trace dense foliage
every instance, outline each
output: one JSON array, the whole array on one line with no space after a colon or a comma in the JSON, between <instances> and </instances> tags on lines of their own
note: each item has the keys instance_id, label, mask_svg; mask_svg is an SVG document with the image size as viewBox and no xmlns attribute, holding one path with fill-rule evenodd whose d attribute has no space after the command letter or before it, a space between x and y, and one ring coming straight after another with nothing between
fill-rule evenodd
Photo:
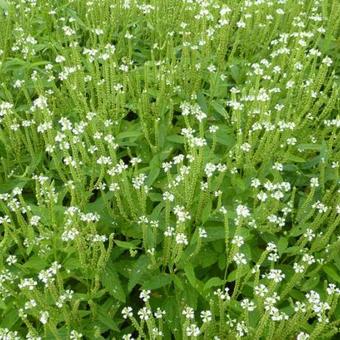
<instances>
[{"instance_id":1,"label":"dense foliage","mask_svg":"<svg viewBox=\"0 0 340 340\"><path fill-rule=\"evenodd\" d=\"M339 73L340 59L339 40L340 4L337 0L0 0L0 339L240 339L339 339L340 313L340 234L339 164L340 158Z\"/></svg>"}]
</instances>

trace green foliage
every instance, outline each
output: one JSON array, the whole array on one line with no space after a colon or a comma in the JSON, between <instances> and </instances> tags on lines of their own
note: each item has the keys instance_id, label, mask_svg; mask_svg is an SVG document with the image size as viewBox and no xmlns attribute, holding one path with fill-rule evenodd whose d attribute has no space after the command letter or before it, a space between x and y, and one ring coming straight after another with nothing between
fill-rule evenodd
<instances>
[{"instance_id":1,"label":"green foliage","mask_svg":"<svg viewBox=\"0 0 340 340\"><path fill-rule=\"evenodd\" d=\"M340 279L339 120L339 44L340 2L335 0L222 1L218 0L110 0L0 1L0 339L254 339L335 339L339 337L340 317L339 290Z\"/></svg>"}]
</instances>

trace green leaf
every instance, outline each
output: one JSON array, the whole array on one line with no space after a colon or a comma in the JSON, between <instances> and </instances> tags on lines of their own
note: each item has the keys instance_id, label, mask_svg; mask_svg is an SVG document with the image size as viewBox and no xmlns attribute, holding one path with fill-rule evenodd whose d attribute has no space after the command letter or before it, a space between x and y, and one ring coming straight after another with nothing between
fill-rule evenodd
<instances>
[{"instance_id":1,"label":"green leaf","mask_svg":"<svg viewBox=\"0 0 340 340\"><path fill-rule=\"evenodd\" d=\"M143 285L144 289L156 289L169 285L172 281L172 279L170 275L165 273L161 273L144 282Z\"/></svg>"},{"instance_id":2,"label":"green leaf","mask_svg":"<svg viewBox=\"0 0 340 340\"><path fill-rule=\"evenodd\" d=\"M162 306L166 312L166 321L171 329L175 329L173 332L175 336L172 338L176 339L180 339L181 337L180 328L181 330L181 325L178 311L179 307L177 301L176 296L169 296L165 298ZM168 337L169 340L173 337Z\"/></svg>"},{"instance_id":3,"label":"green leaf","mask_svg":"<svg viewBox=\"0 0 340 340\"><path fill-rule=\"evenodd\" d=\"M199 105L204 112L208 112L208 108L207 101L203 93L199 92L198 94L197 92L197 101Z\"/></svg>"},{"instance_id":4,"label":"green leaf","mask_svg":"<svg viewBox=\"0 0 340 340\"><path fill-rule=\"evenodd\" d=\"M308 291L315 288L319 283L320 281L320 275L316 274L318 275L314 275L306 281L304 283L302 287L302 291Z\"/></svg>"},{"instance_id":5,"label":"green leaf","mask_svg":"<svg viewBox=\"0 0 340 340\"><path fill-rule=\"evenodd\" d=\"M16 58L10 58L5 62L3 64L3 70L8 71L10 71L15 70L19 68L24 69L27 64L27 62L23 60Z\"/></svg>"},{"instance_id":6,"label":"green leaf","mask_svg":"<svg viewBox=\"0 0 340 340\"><path fill-rule=\"evenodd\" d=\"M231 146L235 144L235 138L233 133L231 130L221 126L219 126L219 128L216 133L216 141L220 144L227 146Z\"/></svg>"},{"instance_id":7,"label":"green leaf","mask_svg":"<svg viewBox=\"0 0 340 340\"><path fill-rule=\"evenodd\" d=\"M127 138L136 139L144 134L142 132L138 130L133 130L135 131L129 131L123 132L117 135L117 139L122 139Z\"/></svg>"},{"instance_id":8,"label":"green leaf","mask_svg":"<svg viewBox=\"0 0 340 340\"><path fill-rule=\"evenodd\" d=\"M128 290L130 293L132 289L139 283L141 279L145 274L150 272L150 270L147 266L151 263L150 262L149 258L145 255L141 255L138 259L133 267L131 275L128 284Z\"/></svg>"},{"instance_id":9,"label":"green leaf","mask_svg":"<svg viewBox=\"0 0 340 340\"><path fill-rule=\"evenodd\" d=\"M19 319L18 313L17 309L11 309L5 312L4 315L1 321L1 327L3 328L5 327L11 329L11 328Z\"/></svg>"},{"instance_id":10,"label":"green leaf","mask_svg":"<svg viewBox=\"0 0 340 340\"><path fill-rule=\"evenodd\" d=\"M161 202L162 200L162 195L163 194L154 192L150 192L149 191L148 196L152 202Z\"/></svg>"},{"instance_id":11,"label":"green leaf","mask_svg":"<svg viewBox=\"0 0 340 340\"><path fill-rule=\"evenodd\" d=\"M174 274L172 275L172 279L174 283L175 287L176 287L180 290L184 290L184 286L182 282L181 278Z\"/></svg>"},{"instance_id":12,"label":"green leaf","mask_svg":"<svg viewBox=\"0 0 340 340\"><path fill-rule=\"evenodd\" d=\"M331 264L327 264L323 266L323 271L334 281L338 283L340 283L340 274L338 270L336 269L335 265Z\"/></svg>"},{"instance_id":13,"label":"green leaf","mask_svg":"<svg viewBox=\"0 0 340 340\"><path fill-rule=\"evenodd\" d=\"M287 238L283 237L281 238L280 239L277 244L277 248L280 255L286 250L288 246L288 242Z\"/></svg>"},{"instance_id":14,"label":"green leaf","mask_svg":"<svg viewBox=\"0 0 340 340\"><path fill-rule=\"evenodd\" d=\"M6 193L14 189L15 187L24 188L25 184L32 179L28 178L20 177L22 178L11 179L13 180L7 180L6 183L0 183L0 193Z\"/></svg>"},{"instance_id":15,"label":"green leaf","mask_svg":"<svg viewBox=\"0 0 340 340\"><path fill-rule=\"evenodd\" d=\"M97 318L99 322L100 323L108 329L116 331L119 331L119 329L117 325L113 320L113 317L110 317L107 313L107 311L103 309L100 305L96 305L97 317Z\"/></svg>"},{"instance_id":16,"label":"green leaf","mask_svg":"<svg viewBox=\"0 0 340 340\"><path fill-rule=\"evenodd\" d=\"M212 287L220 286L225 284L225 281L221 279L218 277L212 277L214 278L210 278L205 284L203 289L206 290Z\"/></svg>"},{"instance_id":17,"label":"green leaf","mask_svg":"<svg viewBox=\"0 0 340 340\"><path fill-rule=\"evenodd\" d=\"M101 278L101 282L103 285L113 297L122 302L125 303L126 299L125 293L118 275L116 271L112 268L112 265L108 265L103 273Z\"/></svg>"},{"instance_id":18,"label":"green leaf","mask_svg":"<svg viewBox=\"0 0 340 340\"><path fill-rule=\"evenodd\" d=\"M244 265L236 269L229 274L227 278L227 282L231 282L236 280L237 274L239 278L242 277L247 274L248 271L249 273L249 265ZM237 272L238 270L238 274Z\"/></svg>"},{"instance_id":19,"label":"green leaf","mask_svg":"<svg viewBox=\"0 0 340 340\"><path fill-rule=\"evenodd\" d=\"M129 242L126 241L114 240L115 243L118 247L126 249L134 249L139 248L137 247L140 242L139 240L133 240Z\"/></svg>"},{"instance_id":20,"label":"green leaf","mask_svg":"<svg viewBox=\"0 0 340 340\"><path fill-rule=\"evenodd\" d=\"M204 268L209 267L215 263L216 263L218 259L218 254L209 246L202 248L200 252L196 256L196 258L200 265Z\"/></svg>"},{"instance_id":21,"label":"green leaf","mask_svg":"<svg viewBox=\"0 0 340 340\"><path fill-rule=\"evenodd\" d=\"M7 10L9 6L7 1L3 0L0 0L0 8L4 9L2 10Z\"/></svg>"},{"instance_id":22,"label":"green leaf","mask_svg":"<svg viewBox=\"0 0 340 340\"><path fill-rule=\"evenodd\" d=\"M313 150L318 151L320 150L322 146L319 144L299 144L298 147L299 149L306 150Z\"/></svg>"},{"instance_id":23,"label":"green leaf","mask_svg":"<svg viewBox=\"0 0 340 340\"><path fill-rule=\"evenodd\" d=\"M31 269L38 271L39 271L46 267L47 267L48 264L45 258L38 256L33 256L21 266L24 268Z\"/></svg>"},{"instance_id":24,"label":"green leaf","mask_svg":"<svg viewBox=\"0 0 340 340\"><path fill-rule=\"evenodd\" d=\"M202 211L202 215L201 217L202 223L205 223L208 219L210 217L212 206L212 202L210 199L205 205Z\"/></svg>"},{"instance_id":25,"label":"green leaf","mask_svg":"<svg viewBox=\"0 0 340 340\"><path fill-rule=\"evenodd\" d=\"M239 84L243 82L244 80L244 70L245 68L242 62L238 61L237 60L237 64L231 65L230 70L231 75L236 84Z\"/></svg>"},{"instance_id":26,"label":"green leaf","mask_svg":"<svg viewBox=\"0 0 340 340\"><path fill-rule=\"evenodd\" d=\"M225 230L223 225L218 225L220 226L209 226L205 227L205 228L207 232L207 236L206 241L209 242L222 239L225 239Z\"/></svg>"},{"instance_id":27,"label":"green leaf","mask_svg":"<svg viewBox=\"0 0 340 340\"><path fill-rule=\"evenodd\" d=\"M66 259L64 263L63 264L64 268L67 270L73 271L78 269L82 267L81 266L79 259L75 257L71 257L67 259Z\"/></svg>"},{"instance_id":28,"label":"green leaf","mask_svg":"<svg viewBox=\"0 0 340 340\"><path fill-rule=\"evenodd\" d=\"M193 265L189 262L185 264L184 269L184 270L186 277L191 285L193 287L201 293L203 288L203 283L199 281L196 277Z\"/></svg>"},{"instance_id":29,"label":"green leaf","mask_svg":"<svg viewBox=\"0 0 340 340\"><path fill-rule=\"evenodd\" d=\"M151 170L148 176L146 183L149 187L150 186L154 183L158 176L160 172L160 168L158 167L156 168L151 169Z\"/></svg>"},{"instance_id":30,"label":"green leaf","mask_svg":"<svg viewBox=\"0 0 340 340\"><path fill-rule=\"evenodd\" d=\"M167 141L179 144L184 144L185 140L183 136L177 135L169 135L171 136L167 136L166 139Z\"/></svg>"},{"instance_id":31,"label":"green leaf","mask_svg":"<svg viewBox=\"0 0 340 340\"><path fill-rule=\"evenodd\" d=\"M221 115L225 118L229 117L228 116L228 113L224 107L216 101L215 100L211 102L211 105L215 111Z\"/></svg>"},{"instance_id":32,"label":"green leaf","mask_svg":"<svg viewBox=\"0 0 340 340\"><path fill-rule=\"evenodd\" d=\"M306 161L304 158L288 153L286 153L285 156L286 160L298 163L302 163Z\"/></svg>"}]
</instances>

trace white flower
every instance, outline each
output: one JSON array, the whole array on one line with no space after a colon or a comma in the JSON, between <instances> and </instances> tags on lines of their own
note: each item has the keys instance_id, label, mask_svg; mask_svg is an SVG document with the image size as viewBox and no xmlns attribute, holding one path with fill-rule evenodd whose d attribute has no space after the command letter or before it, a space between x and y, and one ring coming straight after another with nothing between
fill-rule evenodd
<instances>
[{"instance_id":1,"label":"white flower","mask_svg":"<svg viewBox=\"0 0 340 340\"><path fill-rule=\"evenodd\" d=\"M288 138L287 141L287 145L295 145L297 143L297 139L294 137L290 138Z\"/></svg>"},{"instance_id":2,"label":"white flower","mask_svg":"<svg viewBox=\"0 0 340 340\"><path fill-rule=\"evenodd\" d=\"M36 109L43 109L47 108L47 98L43 96L39 96L38 98L33 101L33 107L31 108L33 112Z\"/></svg>"},{"instance_id":3,"label":"white flower","mask_svg":"<svg viewBox=\"0 0 340 340\"><path fill-rule=\"evenodd\" d=\"M203 228L199 228L199 237L202 238L207 238L208 235L207 234L206 230Z\"/></svg>"},{"instance_id":4,"label":"white flower","mask_svg":"<svg viewBox=\"0 0 340 340\"><path fill-rule=\"evenodd\" d=\"M283 171L283 164L278 162L276 162L272 167L273 169L279 171Z\"/></svg>"},{"instance_id":5,"label":"white flower","mask_svg":"<svg viewBox=\"0 0 340 340\"><path fill-rule=\"evenodd\" d=\"M281 199L285 196L284 195L281 191L277 190L278 191L274 191L271 195L271 197L279 201Z\"/></svg>"},{"instance_id":6,"label":"white flower","mask_svg":"<svg viewBox=\"0 0 340 340\"><path fill-rule=\"evenodd\" d=\"M40 311L40 316L39 320L42 324L46 325L44 324L47 324L49 317L49 312L45 311L41 312Z\"/></svg>"},{"instance_id":7,"label":"white flower","mask_svg":"<svg viewBox=\"0 0 340 340\"><path fill-rule=\"evenodd\" d=\"M65 230L61 236L62 241L66 241L65 242L74 240L79 234L79 231L77 229L73 228L69 229L71 230Z\"/></svg>"},{"instance_id":8,"label":"white flower","mask_svg":"<svg viewBox=\"0 0 340 340\"><path fill-rule=\"evenodd\" d=\"M150 299L150 295L151 291L149 290L142 290L142 291L139 296L144 302L146 302Z\"/></svg>"},{"instance_id":9,"label":"white flower","mask_svg":"<svg viewBox=\"0 0 340 340\"><path fill-rule=\"evenodd\" d=\"M256 178L253 178L251 181L251 187L258 188L261 184L260 180Z\"/></svg>"},{"instance_id":10,"label":"white flower","mask_svg":"<svg viewBox=\"0 0 340 340\"><path fill-rule=\"evenodd\" d=\"M297 336L296 340L305 340L309 339L310 336L306 333L302 332L300 332Z\"/></svg>"},{"instance_id":11,"label":"white flower","mask_svg":"<svg viewBox=\"0 0 340 340\"><path fill-rule=\"evenodd\" d=\"M214 295L218 296L221 300L225 300L229 301L230 300L229 289L230 288L226 287L223 292L219 287L214 293Z\"/></svg>"},{"instance_id":12,"label":"white flower","mask_svg":"<svg viewBox=\"0 0 340 340\"><path fill-rule=\"evenodd\" d=\"M167 172L165 173L169 172L171 168L173 163L171 162L163 162L162 165L162 169L163 167L164 172Z\"/></svg>"},{"instance_id":13,"label":"white flower","mask_svg":"<svg viewBox=\"0 0 340 340\"><path fill-rule=\"evenodd\" d=\"M61 294L56 302L56 305L58 308L62 308L65 303L66 302L71 300L73 296L74 292L73 290L67 290L62 294Z\"/></svg>"},{"instance_id":14,"label":"white flower","mask_svg":"<svg viewBox=\"0 0 340 340\"><path fill-rule=\"evenodd\" d=\"M313 210L314 209L317 209L319 213L323 213L327 212L328 208L326 205L319 201L318 201L316 202L312 205Z\"/></svg>"},{"instance_id":15,"label":"white flower","mask_svg":"<svg viewBox=\"0 0 340 340\"><path fill-rule=\"evenodd\" d=\"M207 143L205 139L204 138L194 137L193 138L189 140L189 143L191 147L202 147L207 145Z\"/></svg>"},{"instance_id":16,"label":"white flower","mask_svg":"<svg viewBox=\"0 0 340 340\"><path fill-rule=\"evenodd\" d=\"M172 227L167 227L167 228L164 233L164 236L169 237L173 236L174 232L174 228Z\"/></svg>"},{"instance_id":17,"label":"white flower","mask_svg":"<svg viewBox=\"0 0 340 340\"><path fill-rule=\"evenodd\" d=\"M299 264L295 262L293 266L294 271L297 273L303 273L305 268L304 267L304 266Z\"/></svg>"},{"instance_id":18,"label":"white flower","mask_svg":"<svg viewBox=\"0 0 340 340\"><path fill-rule=\"evenodd\" d=\"M163 317L166 313L164 310L162 310L158 307L156 311L155 313L154 311L154 315L156 319L162 319Z\"/></svg>"},{"instance_id":19,"label":"white flower","mask_svg":"<svg viewBox=\"0 0 340 340\"><path fill-rule=\"evenodd\" d=\"M319 187L319 182L318 178L315 177L311 178L310 184L311 182L311 187Z\"/></svg>"},{"instance_id":20,"label":"white flower","mask_svg":"<svg viewBox=\"0 0 340 340\"><path fill-rule=\"evenodd\" d=\"M215 72L216 70L216 66L212 64L210 64L207 68L207 70L211 73Z\"/></svg>"},{"instance_id":21,"label":"white flower","mask_svg":"<svg viewBox=\"0 0 340 340\"><path fill-rule=\"evenodd\" d=\"M126 318L131 317L133 316L132 309L129 305L128 307L124 307L121 312L124 319L128 319Z\"/></svg>"},{"instance_id":22,"label":"white flower","mask_svg":"<svg viewBox=\"0 0 340 340\"><path fill-rule=\"evenodd\" d=\"M244 243L244 239L243 237L239 235L235 235L231 242L233 244L237 245L237 247L241 247Z\"/></svg>"},{"instance_id":23,"label":"white flower","mask_svg":"<svg viewBox=\"0 0 340 340\"><path fill-rule=\"evenodd\" d=\"M145 320L146 321L150 318L151 314L152 314L150 309L146 307L143 307L143 308L139 310L137 314L138 314L141 320Z\"/></svg>"},{"instance_id":24,"label":"white flower","mask_svg":"<svg viewBox=\"0 0 340 340\"><path fill-rule=\"evenodd\" d=\"M191 320L189 319L194 319L194 309L191 307L187 306L187 308L186 306L182 312L182 315L184 315L186 319Z\"/></svg>"},{"instance_id":25,"label":"white flower","mask_svg":"<svg viewBox=\"0 0 340 340\"><path fill-rule=\"evenodd\" d=\"M313 255L305 254L304 254L302 258L302 261L305 262L310 265L314 263L315 263L315 259Z\"/></svg>"},{"instance_id":26,"label":"white flower","mask_svg":"<svg viewBox=\"0 0 340 340\"><path fill-rule=\"evenodd\" d=\"M52 129L52 122L48 121L49 122L45 122L38 125L37 130L38 133L44 133L44 132L49 130Z\"/></svg>"},{"instance_id":27,"label":"white flower","mask_svg":"<svg viewBox=\"0 0 340 340\"><path fill-rule=\"evenodd\" d=\"M101 156L97 159L96 163L100 165L111 165L112 163L112 161L110 157L102 156Z\"/></svg>"},{"instance_id":28,"label":"white flower","mask_svg":"<svg viewBox=\"0 0 340 340\"><path fill-rule=\"evenodd\" d=\"M219 128L218 126L214 125L213 125L209 127L208 131L213 134L216 133Z\"/></svg>"},{"instance_id":29,"label":"white flower","mask_svg":"<svg viewBox=\"0 0 340 340\"><path fill-rule=\"evenodd\" d=\"M82 338L83 337L82 333L77 332L76 330L72 330L70 333L70 340L78 340Z\"/></svg>"},{"instance_id":30,"label":"white flower","mask_svg":"<svg viewBox=\"0 0 340 340\"><path fill-rule=\"evenodd\" d=\"M233 259L236 263L238 265L245 265L247 262L245 255L242 253L236 253L233 258Z\"/></svg>"},{"instance_id":31,"label":"white flower","mask_svg":"<svg viewBox=\"0 0 340 340\"><path fill-rule=\"evenodd\" d=\"M203 323L206 323L211 321L212 319L212 314L210 310L204 310L206 311L201 311L201 314L200 315Z\"/></svg>"},{"instance_id":32,"label":"white flower","mask_svg":"<svg viewBox=\"0 0 340 340\"><path fill-rule=\"evenodd\" d=\"M7 264L10 266L16 263L17 261L17 256L15 255L9 255L6 259Z\"/></svg>"},{"instance_id":33,"label":"white flower","mask_svg":"<svg viewBox=\"0 0 340 340\"><path fill-rule=\"evenodd\" d=\"M294 307L294 311L296 312L300 312L305 313L306 311L306 304L302 302L298 301L296 301Z\"/></svg>"},{"instance_id":34,"label":"white flower","mask_svg":"<svg viewBox=\"0 0 340 340\"><path fill-rule=\"evenodd\" d=\"M174 208L174 212L177 217L177 222L185 222L186 220L190 220L191 218L190 214L186 211L185 210L184 206L182 206L176 205Z\"/></svg>"},{"instance_id":35,"label":"white flower","mask_svg":"<svg viewBox=\"0 0 340 340\"><path fill-rule=\"evenodd\" d=\"M270 252L274 252L272 251L276 252L277 250L277 246L274 244L276 243L270 242L267 244L266 251Z\"/></svg>"},{"instance_id":36,"label":"white flower","mask_svg":"<svg viewBox=\"0 0 340 340\"><path fill-rule=\"evenodd\" d=\"M94 30L93 28L93 32L97 35L101 35L105 33L104 32L103 29L99 28L95 28Z\"/></svg>"},{"instance_id":37,"label":"white flower","mask_svg":"<svg viewBox=\"0 0 340 340\"><path fill-rule=\"evenodd\" d=\"M118 191L120 188L118 183L114 182L112 182L109 187L109 191L114 192Z\"/></svg>"},{"instance_id":38,"label":"white flower","mask_svg":"<svg viewBox=\"0 0 340 340\"><path fill-rule=\"evenodd\" d=\"M162 196L163 200L173 202L175 198L173 194L167 191L165 192L164 192Z\"/></svg>"},{"instance_id":39,"label":"white flower","mask_svg":"<svg viewBox=\"0 0 340 340\"><path fill-rule=\"evenodd\" d=\"M65 25L65 26L62 27L63 30L65 35L67 36L71 36L75 34L76 33L75 30L74 30L70 27Z\"/></svg>"},{"instance_id":40,"label":"white flower","mask_svg":"<svg viewBox=\"0 0 340 340\"><path fill-rule=\"evenodd\" d=\"M186 329L186 335L189 336L196 337L200 335L200 331L199 327L196 326L198 325L193 324L189 325Z\"/></svg>"},{"instance_id":41,"label":"white flower","mask_svg":"<svg viewBox=\"0 0 340 340\"><path fill-rule=\"evenodd\" d=\"M331 58L327 56L322 60L322 63L326 65L328 67L330 67L331 66L333 62Z\"/></svg>"},{"instance_id":42,"label":"white flower","mask_svg":"<svg viewBox=\"0 0 340 340\"><path fill-rule=\"evenodd\" d=\"M21 88L22 86L25 82L25 80L16 80L13 85L14 88Z\"/></svg>"},{"instance_id":43,"label":"white flower","mask_svg":"<svg viewBox=\"0 0 340 340\"><path fill-rule=\"evenodd\" d=\"M273 296L269 296L265 298L264 302L265 310L267 311L271 311L277 301L278 302L280 300L280 296L275 292L274 291Z\"/></svg>"},{"instance_id":44,"label":"white flower","mask_svg":"<svg viewBox=\"0 0 340 340\"><path fill-rule=\"evenodd\" d=\"M340 289L335 286L337 285L330 283L327 288L326 290L328 295L339 294L340 294Z\"/></svg>"},{"instance_id":45,"label":"white flower","mask_svg":"<svg viewBox=\"0 0 340 340\"><path fill-rule=\"evenodd\" d=\"M132 178L133 187L138 190L139 189L143 186L145 181L147 177L145 174L142 173L137 176Z\"/></svg>"},{"instance_id":46,"label":"white flower","mask_svg":"<svg viewBox=\"0 0 340 340\"><path fill-rule=\"evenodd\" d=\"M245 218L250 216L250 212L247 206L243 205L238 205L236 209L236 213L239 217L243 217Z\"/></svg>"},{"instance_id":47,"label":"white flower","mask_svg":"<svg viewBox=\"0 0 340 340\"><path fill-rule=\"evenodd\" d=\"M241 337L245 336L248 332L248 328L246 326L245 322L243 321L236 323L236 330L239 337Z\"/></svg>"},{"instance_id":48,"label":"white flower","mask_svg":"<svg viewBox=\"0 0 340 340\"><path fill-rule=\"evenodd\" d=\"M126 32L124 37L129 40L133 38L133 35L129 32L128 31Z\"/></svg>"},{"instance_id":49,"label":"white flower","mask_svg":"<svg viewBox=\"0 0 340 340\"><path fill-rule=\"evenodd\" d=\"M217 166L217 171L219 171L221 173L225 172L227 170L227 166L226 164L218 163Z\"/></svg>"},{"instance_id":50,"label":"white flower","mask_svg":"<svg viewBox=\"0 0 340 340\"><path fill-rule=\"evenodd\" d=\"M142 162L142 159L139 157L135 157L131 158L130 162L133 166L138 164Z\"/></svg>"},{"instance_id":51,"label":"white flower","mask_svg":"<svg viewBox=\"0 0 340 340\"><path fill-rule=\"evenodd\" d=\"M205 166L204 170L206 175L208 178L211 177L216 169L216 165L212 163L207 163Z\"/></svg>"},{"instance_id":52,"label":"white flower","mask_svg":"<svg viewBox=\"0 0 340 340\"><path fill-rule=\"evenodd\" d=\"M279 257L278 253L274 252L272 254L271 252L268 256L268 260L273 262L277 262L279 258Z\"/></svg>"},{"instance_id":53,"label":"white flower","mask_svg":"<svg viewBox=\"0 0 340 340\"><path fill-rule=\"evenodd\" d=\"M241 303L241 307L246 310L249 311L254 311L256 307L254 303L255 302L253 302L246 298L247 299L242 300Z\"/></svg>"},{"instance_id":54,"label":"white flower","mask_svg":"<svg viewBox=\"0 0 340 340\"><path fill-rule=\"evenodd\" d=\"M21 281L21 283L17 286L21 289L28 288L26 289L33 291L31 290L35 290L34 289L37 284L37 280L36 282L33 278L26 278Z\"/></svg>"},{"instance_id":55,"label":"white flower","mask_svg":"<svg viewBox=\"0 0 340 340\"><path fill-rule=\"evenodd\" d=\"M180 154L173 157L173 164L179 164L184 161L185 156L182 154Z\"/></svg>"},{"instance_id":56,"label":"white flower","mask_svg":"<svg viewBox=\"0 0 340 340\"><path fill-rule=\"evenodd\" d=\"M133 334L130 333L126 334L122 336L122 340L135 340L135 338L131 335Z\"/></svg>"},{"instance_id":57,"label":"white flower","mask_svg":"<svg viewBox=\"0 0 340 340\"><path fill-rule=\"evenodd\" d=\"M207 190L209 186L208 182L201 181L200 186L200 187L202 191L206 191Z\"/></svg>"},{"instance_id":58,"label":"white flower","mask_svg":"<svg viewBox=\"0 0 340 340\"><path fill-rule=\"evenodd\" d=\"M25 311L26 310L31 309L37 306L37 303L34 299L30 299L32 300L27 301L24 306Z\"/></svg>"},{"instance_id":59,"label":"white flower","mask_svg":"<svg viewBox=\"0 0 340 340\"><path fill-rule=\"evenodd\" d=\"M185 234L183 233L177 233L176 236L176 243L179 244L188 245L188 240Z\"/></svg>"},{"instance_id":60,"label":"white flower","mask_svg":"<svg viewBox=\"0 0 340 340\"><path fill-rule=\"evenodd\" d=\"M246 23L243 21L241 20L236 23L236 24L238 28L245 28L246 27Z\"/></svg>"},{"instance_id":61,"label":"white flower","mask_svg":"<svg viewBox=\"0 0 340 340\"><path fill-rule=\"evenodd\" d=\"M261 285L255 286L254 291L255 295L257 295L261 297L263 297L267 294L269 290L268 289L264 284L259 284Z\"/></svg>"},{"instance_id":62,"label":"white flower","mask_svg":"<svg viewBox=\"0 0 340 340\"><path fill-rule=\"evenodd\" d=\"M218 209L220 210L218 211L224 215L228 214L227 213L227 209L223 206L220 207L222 208Z\"/></svg>"},{"instance_id":63,"label":"white flower","mask_svg":"<svg viewBox=\"0 0 340 340\"><path fill-rule=\"evenodd\" d=\"M240 146L241 150L245 152L249 152L251 148L251 145L249 143L245 143Z\"/></svg>"},{"instance_id":64,"label":"white flower","mask_svg":"<svg viewBox=\"0 0 340 340\"><path fill-rule=\"evenodd\" d=\"M267 278L272 280L277 283L281 282L285 277L285 274L281 271L283 270L277 269L271 269L269 273L266 276Z\"/></svg>"},{"instance_id":65,"label":"white flower","mask_svg":"<svg viewBox=\"0 0 340 340\"><path fill-rule=\"evenodd\" d=\"M66 60L64 56L60 55L58 55L55 59L55 60L57 63L61 63L65 61Z\"/></svg>"},{"instance_id":66,"label":"white flower","mask_svg":"<svg viewBox=\"0 0 340 340\"><path fill-rule=\"evenodd\" d=\"M260 191L257 195L257 197L259 201L264 202L267 200L268 196L264 191Z\"/></svg>"}]
</instances>

